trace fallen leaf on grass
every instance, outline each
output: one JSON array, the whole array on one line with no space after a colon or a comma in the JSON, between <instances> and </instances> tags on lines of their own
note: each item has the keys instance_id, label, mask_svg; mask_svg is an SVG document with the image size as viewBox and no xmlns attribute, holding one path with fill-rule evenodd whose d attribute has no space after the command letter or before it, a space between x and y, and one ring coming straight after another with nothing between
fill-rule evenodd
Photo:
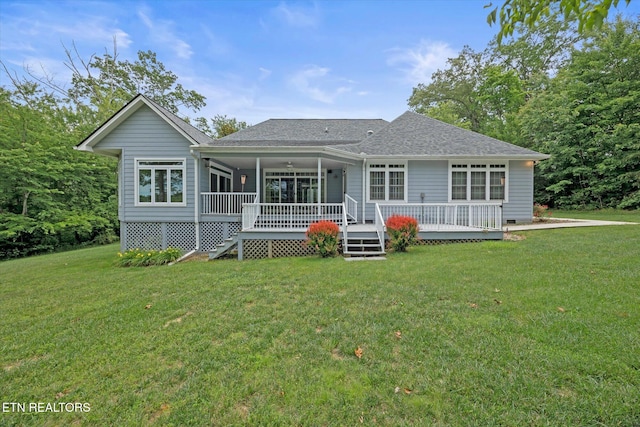
<instances>
[{"instance_id":1,"label":"fallen leaf on grass","mask_svg":"<svg viewBox=\"0 0 640 427\"><path fill-rule=\"evenodd\" d=\"M363 349L360 347L358 347L354 352L355 356L359 359L361 359L363 355Z\"/></svg>"},{"instance_id":2,"label":"fallen leaf on grass","mask_svg":"<svg viewBox=\"0 0 640 427\"><path fill-rule=\"evenodd\" d=\"M557 307L557 310L562 313L566 312L564 311L566 310L562 307Z\"/></svg>"},{"instance_id":3,"label":"fallen leaf on grass","mask_svg":"<svg viewBox=\"0 0 640 427\"><path fill-rule=\"evenodd\" d=\"M502 304L502 301L497 299L494 299L494 302L499 305Z\"/></svg>"},{"instance_id":4,"label":"fallen leaf on grass","mask_svg":"<svg viewBox=\"0 0 640 427\"><path fill-rule=\"evenodd\" d=\"M469 303L469 307L475 309L479 308L478 307L478 304L474 303Z\"/></svg>"},{"instance_id":5,"label":"fallen leaf on grass","mask_svg":"<svg viewBox=\"0 0 640 427\"><path fill-rule=\"evenodd\" d=\"M499 293L500 291L500 289L496 288L494 290L495 293Z\"/></svg>"},{"instance_id":6,"label":"fallen leaf on grass","mask_svg":"<svg viewBox=\"0 0 640 427\"><path fill-rule=\"evenodd\" d=\"M411 394L412 392L412 390L407 388L404 388L403 390L405 394Z\"/></svg>"},{"instance_id":7,"label":"fallen leaf on grass","mask_svg":"<svg viewBox=\"0 0 640 427\"><path fill-rule=\"evenodd\" d=\"M148 304L143 308L148 309L150 309L152 306L152 304Z\"/></svg>"},{"instance_id":8,"label":"fallen leaf on grass","mask_svg":"<svg viewBox=\"0 0 640 427\"><path fill-rule=\"evenodd\" d=\"M396 392L396 394L400 392L400 387L395 387L394 392L395 394Z\"/></svg>"},{"instance_id":9,"label":"fallen leaf on grass","mask_svg":"<svg viewBox=\"0 0 640 427\"><path fill-rule=\"evenodd\" d=\"M402 335L401 331L396 331L395 333L395 337L398 339L399 339L403 336Z\"/></svg>"},{"instance_id":10,"label":"fallen leaf on grass","mask_svg":"<svg viewBox=\"0 0 640 427\"><path fill-rule=\"evenodd\" d=\"M61 392L58 392L55 397L57 399L59 399L69 394L70 390L68 389L66 389Z\"/></svg>"}]
</instances>

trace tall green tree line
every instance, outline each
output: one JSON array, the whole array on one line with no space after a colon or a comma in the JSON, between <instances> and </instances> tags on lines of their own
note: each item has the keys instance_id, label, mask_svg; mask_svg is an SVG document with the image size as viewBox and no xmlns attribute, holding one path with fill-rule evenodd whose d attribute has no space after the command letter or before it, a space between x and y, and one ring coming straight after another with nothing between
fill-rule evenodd
<instances>
[{"instance_id":1,"label":"tall green tree line","mask_svg":"<svg viewBox=\"0 0 640 427\"><path fill-rule=\"evenodd\" d=\"M640 208L640 145L640 35L637 22L619 19L612 23L604 23L597 32L579 31L557 15L540 17L535 25L521 27L519 37L499 43L496 37L482 53L465 47L456 58L449 59L447 68L435 72L430 83L416 86L408 102L413 110L456 125L551 155L536 168L535 200L564 208Z\"/></svg>"}]
</instances>

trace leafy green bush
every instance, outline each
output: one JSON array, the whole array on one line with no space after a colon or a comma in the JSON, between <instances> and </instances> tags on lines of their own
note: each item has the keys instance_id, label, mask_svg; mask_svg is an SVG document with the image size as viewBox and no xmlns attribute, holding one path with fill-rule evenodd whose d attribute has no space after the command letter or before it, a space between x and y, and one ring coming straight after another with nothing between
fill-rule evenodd
<instances>
[{"instance_id":1,"label":"leafy green bush","mask_svg":"<svg viewBox=\"0 0 640 427\"><path fill-rule=\"evenodd\" d=\"M116 266L127 267L151 266L155 266L167 264L176 260L181 256L181 252L179 249L170 247L164 250L146 250L137 248L128 250L124 252L118 252L117 257Z\"/></svg>"},{"instance_id":2,"label":"leafy green bush","mask_svg":"<svg viewBox=\"0 0 640 427\"><path fill-rule=\"evenodd\" d=\"M306 244L314 248L323 258L336 256L338 252L339 238L338 240L339 231L339 227L335 222L323 220L310 225L306 233L307 239Z\"/></svg>"},{"instance_id":3,"label":"leafy green bush","mask_svg":"<svg viewBox=\"0 0 640 427\"><path fill-rule=\"evenodd\" d=\"M418 221L414 218L409 216L393 215L387 219L386 224L387 232L390 237L390 247L396 252L406 252L408 247L416 243L418 239Z\"/></svg>"}]
</instances>

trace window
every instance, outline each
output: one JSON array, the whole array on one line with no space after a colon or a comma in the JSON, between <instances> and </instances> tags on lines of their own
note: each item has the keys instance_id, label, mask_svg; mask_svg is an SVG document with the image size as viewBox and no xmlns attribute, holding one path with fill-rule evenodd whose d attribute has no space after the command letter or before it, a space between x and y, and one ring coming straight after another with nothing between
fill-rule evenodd
<instances>
[{"instance_id":1,"label":"window","mask_svg":"<svg viewBox=\"0 0 640 427\"><path fill-rule=\"evenodd\" d=\"M210 192L220 192L225 193L232 192L232 176L231 172L222 169L214 166L210 166L209 170L210 176Z\"/></svg>"},{"instance_id":2,"label":"window","mask_svg":"<svg viewBox=\"0 0 640 427\"><path fill-rule=\"evenodd\" d=\"M450 200L455 201L502 201L506 199L506 194L507 164L491 164L465 163L463 164L450 164Z\"/></svg>"},{"instance_id":3,"label":"window","mask_svg":"<svg viewBox=\"0 0 640 427\"><path fill-rule=\"evenodd\" d=\"M406 201L406 186L405 182L406 170L406 163L386 164L374 164L368 164L368 201Z\"/></svg>"},{"instance_id":4,"label":"window","mask_svg":"<svg viewBox=\"0 0 640 427\"><path fill-rule=\"evenodd\" d=\"M136 159L136 205L178 205L182 206L186 205L185 194L185 159L171 160L140 160Z\"/></svg>"}]
</instances>

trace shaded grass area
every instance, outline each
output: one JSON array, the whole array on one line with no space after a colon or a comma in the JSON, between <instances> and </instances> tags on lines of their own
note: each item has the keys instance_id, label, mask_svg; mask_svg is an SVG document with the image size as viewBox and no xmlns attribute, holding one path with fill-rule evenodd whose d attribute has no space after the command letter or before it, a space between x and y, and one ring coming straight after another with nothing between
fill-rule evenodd
<instances>
[{"instance_id":1,"label":"shaded grass area","mask_svg":"<svg viewBox=\"0 0 640 427\"><path fill-rule=\"evenodd\" d=\"M586 219L631 222L640 223L640 210L626 210L604 209L602 210L585 211L567 210L553 210L553 217L564 218Z\"/></svg>"},{"instance_id":2,"label":"shaded grass area","mask_svg":"<svg viewBox=\"0 0 640 427\"><path fill-rule=\"evenodd\" d=\"M390 254L386 262L346 262L342 259L298 258L239 262L231 260L183 263L169 267L119 268L112 266L118 247L108 246L0 263L0 397L3 402L89 402L90 413L0 414L0 425L320 425L605 425L634 426L640 422L640 225L527 232L525 240L415 247L405 254ZM363 352L361 359L353 353L358 346Z\"/></svg>"}]
</instances>

